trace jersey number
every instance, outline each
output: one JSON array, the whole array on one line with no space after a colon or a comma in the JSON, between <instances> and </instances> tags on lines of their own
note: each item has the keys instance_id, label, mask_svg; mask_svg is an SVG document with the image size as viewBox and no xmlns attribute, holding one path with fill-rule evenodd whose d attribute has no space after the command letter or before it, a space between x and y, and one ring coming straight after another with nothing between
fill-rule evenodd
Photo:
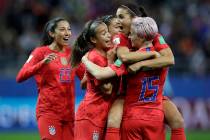
<instances>
[{"instance_id":1,"label":"jersey number","mask_svg":"<svg viewBox=\"0 0 210 140\"><path fill-rule=\"evenodd\" d=\"M153 81L159 80L159 77L157 76L153 76L151 77L147 77L143 78L142 83L142 87L139 99L139 101L146 102L152 102L156 101L157 94L159 86L157 85L153 85L153 83L152 85ZM146 90L147 92L148 90L152 90L154 93L149 97L145 97Z\"/></svg>"},{"instance_id":2,"label":"jersey number","mask_svg":"<svg viewBox=\"0 0 210 140\"><path fill-rule=\"evenodd\" d=\"M63 68L61 69L60 70L60 81L63 83L69 83L70 81L70 68Z\"/></svg>"}]
</instances>

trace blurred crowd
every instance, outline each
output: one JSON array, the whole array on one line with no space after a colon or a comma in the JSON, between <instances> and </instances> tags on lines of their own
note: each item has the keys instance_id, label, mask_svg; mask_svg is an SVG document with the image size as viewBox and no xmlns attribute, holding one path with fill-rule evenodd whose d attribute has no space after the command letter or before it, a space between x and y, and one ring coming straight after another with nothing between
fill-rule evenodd
<instances>
[{"instance_id":1,"label":"blurred crowd","mask_svg":"<svg viewBox=\"0 0 210 140\"><path fill-rule=\"evenodd\" d=\"M132 0L0 0L0 74L3 75L14 77L27 58L32 50L39 45L43 27L46 22L53 17L57 16L61 16L66 18L70 21L72 30L72 38L70 43L73 45L74 41L81 30L86 21L105 14L114 14L117 6L124 3L124 1L132 2ZM136 0L135 2L140 5L143 5L150 16L154 18L157 22L161 33L174 52L176 64L171 70L170 74L177 75L185 75L187 74L199 76L204 76L210 73L210 17L209 19L210 11L210 0Z\"/></svg>"}]
</instances>

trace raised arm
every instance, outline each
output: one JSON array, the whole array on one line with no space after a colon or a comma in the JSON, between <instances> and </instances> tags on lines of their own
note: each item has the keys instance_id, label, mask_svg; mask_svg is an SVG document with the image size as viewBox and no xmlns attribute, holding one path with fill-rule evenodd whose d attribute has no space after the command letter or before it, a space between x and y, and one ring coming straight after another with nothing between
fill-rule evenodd
<instances>
[{"instance_id":1,"label":"raised arm","mask_svg":"<svg viewBox=\"0 0 210 140\"><path fill-rule=\"evenodd\" d=\"M141 61L143 60L157 57L159 54L159 53L155 51L149 52L142 52L136 51L134 52L129 52L121 55L120 58L121 59L123 63L129 64Z\"/></svg>"},{"instance_id":2,"label":"raised arm","mask_svg":"<svg viewBox=\"0 0 210 140\"><path fill-rule=\"evenodd\" d=\"M169 47L164 49L163 49L158 53L160 53L160 57L154 58L156 59L151 59L138 62L129 66L128 69L131 72L135 72L141 69L143 70L147 70L159 68L171 66L175 64L174 57L174 56L170 48Z\"/></svg>"},{"instance_id":3,"label":"raised arm","mask_svg":"<svg viewBox=\"0 0 210 140\"><path fill-rule=\"evenodd\" d=\"M174 56L170 48L166 48L162 50L158 53L160 53L160 57L154 59L142 61L143 67L148 68L159 68L171 66L175 64L174 57Z\"/></svg>"},{"instance_id":4,"label":"raised arm","mask_svg":"<svg viewBox=\"0 0 210 140\"><path fill-rule=\"evenodd\" d=\"M47 56L42 60L37 56L36 51L35 53L33 52L29 57L28 59L19 72L16 78L17 83L22 82L26 80L36 74L41 67L46 64L50 62L51 61L56 59L56 55L54 53L50 54Z\"/></svg>"},{"instance_id":5,"label":"raised arm","mask_svg":"<svg viewBox=\"0 0 210 140\"><path fill-rule=\"evenodd\" d=\"M154 52L156 51L150 52L144 52L134 51L130 51L128 46L123 46L124 44L123 45L119 44L117 48L117 56L123 63L128 64L134 63L140 61L147 59L153 58L157 56L160 53ZM148 45L149 46L153 44L150 43L146 45Z\"/></svg>"}]
</instances>

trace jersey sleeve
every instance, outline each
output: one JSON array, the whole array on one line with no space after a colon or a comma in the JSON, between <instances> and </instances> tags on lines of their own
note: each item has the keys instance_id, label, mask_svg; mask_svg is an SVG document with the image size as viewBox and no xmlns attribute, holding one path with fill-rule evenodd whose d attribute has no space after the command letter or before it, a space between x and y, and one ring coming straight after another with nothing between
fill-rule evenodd
<instances>
[{"instance_id":1,"label":"jersey sleeve","mask_svg":"<svg viewBox=\"0 0 210 140\"><path fill-rule=\"evenodd\" d=\"M160 51L163 49L168 48L169 47L167 43L165 41L162 35L158 34L157 34L154 39L152 43L154 44L152 45L156 48L154 49L159 52Z\"/></svg>"},{"instance_id":2,"label":"jersey sleeve","mask_svg":"<svg viewBox=\"0 0 210 140\"><path fill-rule=\"evenodd\" d=\"M82 63L80 63L78 67L77 67L75 71L76 73L76 74L80 80L82 80L84 76L85 72L85 65Z\"/></svg>"},{"instance_id":3,"label":"jersey sleeve","mask_svg":"<svg viewBox=\"0 0 210 140\"><path fill-rule=\"evenodd\" d=\"M103 67L101 64L103 60L101 58L98 54L95 53L95 51L91 51L89 54L88 59L95 64L99 66ZM102 82L94 77L92 79L94 82L95 86L99 86L101 83Z\"/></svg>"},{"instance_id":4,"label":"jersey sleeve","mask_svg":"<svg viewBox=\"0 0 210 140\"><path fill-rule=\"evenodd\" d=\"M125 64L124 64L118 59L117 59L114 64L110 64L109 67L115 72L117 76L119 76L127 74L127 72Z\"/></svg>"},{"instance_id":5,"label":"jersey sleeve","mask_svg":"<svg viewBox=\"0 0 210 140\"><path fill-rule=\"evenodd\" d=\"M28 59L20 70L16 78L17 83L18 82L21 82L28 79L29 78L35 74L44 64L44 62L40 60L44 59L41 57L41 53L40 53L39 49L35 49L30 55Z\"/></svg>"},{"instance_id":6,"label":"jersey sleeve","mask_svg":"<svg viewBox=\"0 0 210 140\"><path fill-rule=\"evenodd\" d=\"M116 34L114 37L113 35L112 42L114 45L114 47L123 47L128 46L129 43L127 37L123 34Z\"/></svg>"}]
</instances>

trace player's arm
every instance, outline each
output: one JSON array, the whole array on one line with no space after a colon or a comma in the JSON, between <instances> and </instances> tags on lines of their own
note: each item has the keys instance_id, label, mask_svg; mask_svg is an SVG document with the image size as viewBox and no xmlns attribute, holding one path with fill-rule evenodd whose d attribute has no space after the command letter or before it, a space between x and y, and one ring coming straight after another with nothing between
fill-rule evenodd
<instances>
[{"instance_id":1,"label":"player's arm","mask_svg":"<svg viewBox=\"0 0 210 140\"><path fill-rule=\"evenodd\" d=\"M83 64L85 64L87 71L91 73L97 80L102 80L110 78L117 75L116 74L110 67L102 67L95 64L89 60L88 59L86 54L82 59Z\"/></svg>"},{"instance_id":2,"label":"player's arm","mask_svg":"<svg viewBox=\"0 0 210 140\"><path fill-rule=\"evenodd\" d=\"M134 52L129 52L125 54L123 54L120 56L120 60L121 59L123 63L128 63L126 64L130 63L129 64L133 63L147 59L154 58L159 56L159 53L155 51L145 52L136 51Z\"/></svg>"},{"instance_id":3,"label":"player's arm","mask_svg":"<svg viewBox=\"0 0 210 140\"><path fill-rule=\"evenodd\" d=\"M175 64L174 57L174 56L170 48L169 47L164 49L163 48L160 52L159 50L160 55L161 56L154 59L151 59L138 62L129 66L128 69L128 71L133 72L135 72L141 69L143 70L147 70L159 68L171 66Z\"/></svg>"},{"instance_id":4,"label":"player's arm","mask_svg":"<svg viewBox=\"0 0 210 140\"><path fill-rule=\"evenodd\" d=\"M117 55L120 60L124 63L129 64L133 63L147 59L154 58L159 56L159 53L155 51L145 52L135 51L131 52L128 48L129 47L123 46L118 46L117 51Z\"/></svg>"},{"instance_id":5,"label":"player's arm","mask_svg":"<svg viewBox=\"0 0 210 140\"><path fill-rule=\"evenodd\" d=\"M154 69L159 68L171 66L175 64L174 57L174 56L170 48L166 48L162 50L158 53L160 53L160 57L154 59L142 61L142 66L146 68L150 68Z\"/></svg>"},{"instance_id":6,"label":"player's arm","mask_svg":"<svg viewBox=\"0 0 210 140\"><path fill-rule=\"evenodd\" d=\"M113 64L116 59L117 55L116 57L116 47L113 48L108 51L107 52L107 56L108 64Z\"/></svg>"},{"instance_id":7,"label":"player's arm","mask_svg":"<svg viewBox=\"0 0 210 140\"><path fill-rule=\"evenodd\" d=\"M157 59L151 60L152 61L147 60L143 62L143 65L146 69L147 67L150 68L158 68L171 66L175 64L173 52L172 54L172 51L168 45L165 41L162 35L158 34L157 34L153 40L153 45L155 48L155 50L159 52L161 57L155 58Z\"/></svg>"},{"instance_id":8,"label":"player's arm","mask_svg":"<svg viewBox=\"0 0 210 140\"><path fill-rule=\"evenodd\" d=\"M86 89L87 83L87 78L85 73L84 75L80 82L80 86L82 89Z\"/></svg>"},{"instance_id":9,"label":"player's arm","mask_svg":"<svg viewBox=\"0 0 210 140\"><path fill-rule=\"evenodd\" d=\"M29 57L28 59L19 72L16 78L16 80L18 83L26 80L36 74L41 67L43 67L43 65L47 64L53 60L55 60L57 56L53 53L46 56L43 60L39 60L39 58L36 53L32 53Z\"/></svg>"}]
</instances>

